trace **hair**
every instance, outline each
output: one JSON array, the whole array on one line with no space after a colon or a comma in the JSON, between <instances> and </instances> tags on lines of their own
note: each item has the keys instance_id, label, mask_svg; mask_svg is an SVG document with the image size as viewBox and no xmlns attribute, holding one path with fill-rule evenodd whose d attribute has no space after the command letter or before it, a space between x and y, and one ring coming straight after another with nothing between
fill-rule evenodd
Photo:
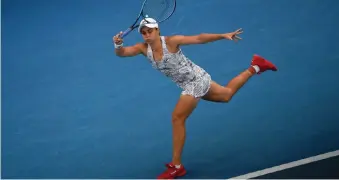
<instances>
[{"instance_id":1,"label":"hair","mask_svg":"<svg viewBox=\"0 0 339 180\"><path fill-rule=\"evenodd\" d=\"M161 35L161 33L159 28L155 28L158 30L159 34L160 37Z\"/></svg>"}]
</instances>

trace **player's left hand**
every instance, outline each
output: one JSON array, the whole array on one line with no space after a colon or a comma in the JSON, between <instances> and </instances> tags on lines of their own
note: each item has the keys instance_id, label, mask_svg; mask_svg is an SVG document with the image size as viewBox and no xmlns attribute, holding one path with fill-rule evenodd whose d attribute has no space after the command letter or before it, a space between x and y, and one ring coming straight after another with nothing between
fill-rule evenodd
<instances>
[{"instance_id":1,"label":"player's left hand","mask_svg":"<svg viewBox=\"0 0 339 180\"><path fill-rule=\"evenodd\" d=\"M243 39L238 36L238 35L242 33L242 31L243 33L242 28L239 29L233 32L224 34L223 35L225 39L232 40L236 42L239 40L241 40Z\"/></svg>"}]
</instances>

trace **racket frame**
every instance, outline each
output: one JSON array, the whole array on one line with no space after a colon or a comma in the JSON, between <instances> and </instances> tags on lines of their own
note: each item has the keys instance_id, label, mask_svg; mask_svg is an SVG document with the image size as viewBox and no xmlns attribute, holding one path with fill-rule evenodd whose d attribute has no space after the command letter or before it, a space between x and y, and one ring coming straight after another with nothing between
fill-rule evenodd
<instances>
[{"instance_id":1,"label":"racket frame","mask_svg":"<svg viewBox=\"0 0 339 180\"><path fill-rule=\"evenodd\" d=\"M138 23L138 22L142 16L142 19L146 21L147 23L151 23L146 20L146 18L149 16L146 14L144 14L143 10L145 6L145 5L147 2L147 0L144 0L143 4L142 5L141 9L134 23L122 33L121 38L124 38L126 36L132 31L140 26ZM174 6L172 11L171 14L170 14L164 19L158 22L158 23L162 23L163 22L172 16L175 11L176 7L176 0L172 0L174 1Z\"/></svg>"}]
</instances>

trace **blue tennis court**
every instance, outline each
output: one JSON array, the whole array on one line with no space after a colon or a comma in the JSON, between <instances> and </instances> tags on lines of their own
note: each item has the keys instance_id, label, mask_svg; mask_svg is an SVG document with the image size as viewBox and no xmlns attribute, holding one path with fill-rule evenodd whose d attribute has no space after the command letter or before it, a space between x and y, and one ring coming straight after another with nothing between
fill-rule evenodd
<instances>
[{"instance_id":1,"label":"blue tennis court","mask_svg":"<svg viewBox=\"0 0 339 180\"><path fill-rule=\"evenodd\" d=\"M152 67L144 57L122 58L115 57L112 36L126 29L135 19L140 8L141 0L56 0L1 0L2 69L2 122L2 157L1 178L111 178L154 178L165 169L164 164L171 161L172 149L171 114L182 90ZM208 44L182 47L187 56L210 73L213 79L223 85L249 66L253 53L259 54L276 64L279 71L266 73L253 77L227 105L202 101L187 121L187 137L182 160L189 173L183 178L230 178L339 149L339 35L338 30L339 0L243 0L239 1L223 0L179 0L175 14L161 26L161 34L166 35L180 34L189 35L204 33L224 33L243 28L242 40L238 43L224 40ZM135 30L124 39L124 45L130 45L143 40Z\"/></svg>"}]
</instances>

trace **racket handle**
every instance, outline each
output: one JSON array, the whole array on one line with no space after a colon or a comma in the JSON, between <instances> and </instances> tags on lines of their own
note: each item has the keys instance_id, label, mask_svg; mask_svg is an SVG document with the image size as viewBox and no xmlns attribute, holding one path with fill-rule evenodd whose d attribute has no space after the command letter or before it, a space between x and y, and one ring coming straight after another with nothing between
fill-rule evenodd
<instances>
[{"instance_id":1,"label":"racket handle","mask_svg":"<svg viewBox=\"0 0 339 180\"><path fill-rule=\"evenodd\" d=\"M127 35L132 31L132 28L127 28L129 29L125 30L121 36L121 38L123 38Z\"/></svg>"}]
</instances>

